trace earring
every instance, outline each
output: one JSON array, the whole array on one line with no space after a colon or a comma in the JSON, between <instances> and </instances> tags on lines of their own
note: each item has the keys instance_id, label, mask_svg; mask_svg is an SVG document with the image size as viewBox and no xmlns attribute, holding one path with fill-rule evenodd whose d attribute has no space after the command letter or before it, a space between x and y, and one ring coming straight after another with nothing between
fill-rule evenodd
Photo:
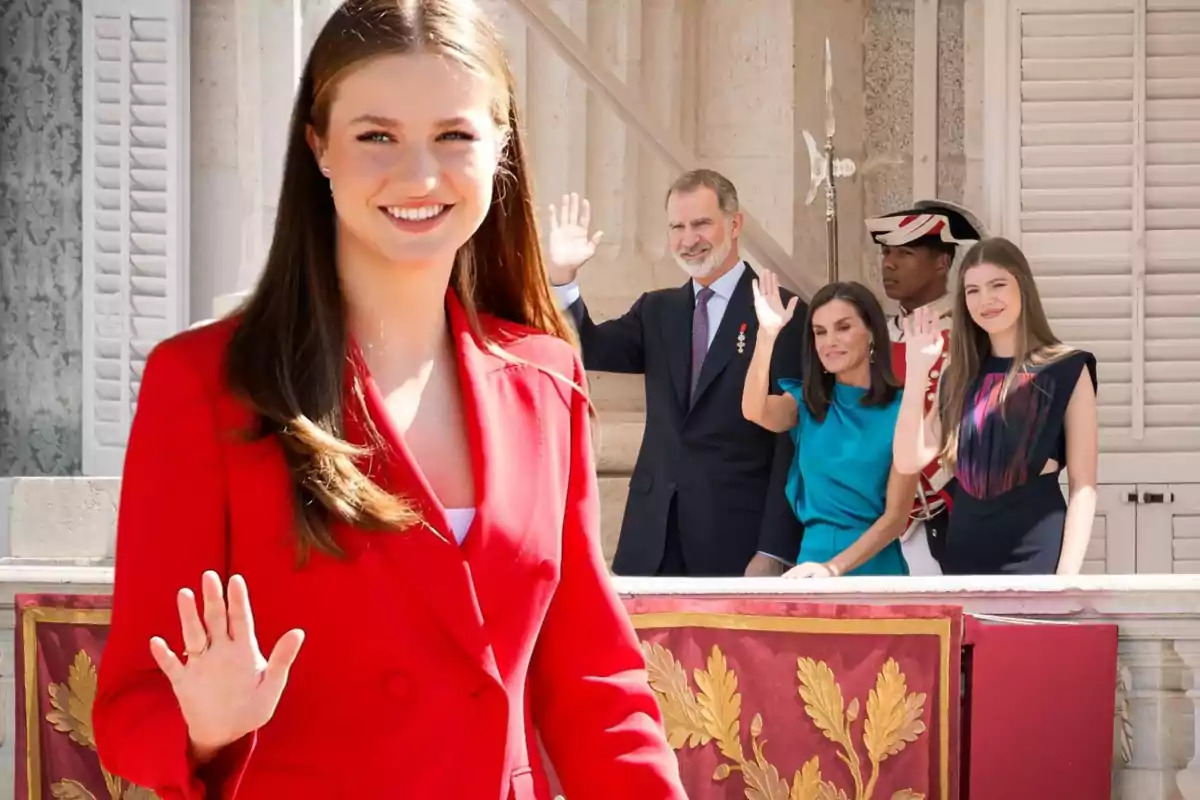
<instances>
[{"instance_id":1,"label":"earring","mask_svg":"<svg viewBox=\"0 0 1200 800\"><path fill-rule=\"evenodd\" d=\"M869 353L869 360L872 364L874 361L874 355L875 349L873 341L870 346Z\"/></svg>"},{"instance_id":2,"label":"earring","mask_svg":"<svg viewBox=\"0 0 1200 800\"><path fill-rule=\"evenodd\" d=\"M333 190L333 184L330 178L330 170L327 166L323 166L319 169L322 175L329 179L329 188L332 196Z\"/></svg>"}]
</instances>

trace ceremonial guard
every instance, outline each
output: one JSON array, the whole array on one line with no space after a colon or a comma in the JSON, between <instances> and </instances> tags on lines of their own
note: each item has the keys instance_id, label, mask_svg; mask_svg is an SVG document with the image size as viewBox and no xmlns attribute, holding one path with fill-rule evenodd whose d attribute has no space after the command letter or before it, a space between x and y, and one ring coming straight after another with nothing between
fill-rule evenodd
<instances>
[{"instance_id":1,"label":"ceremonial guard","mask_svg":"<svg viewBox=\"0 0 1200 800\"><path fill-rule=\"evenodd\" d=\"M889 318L893 370L898 380L905 380L906 350L902 320L916 310L928 306L934 310L946 343L938 360L931 369L924 389L926 413L932 408L944 360L950 349L948 341L952 320L952 296L948 293L949 278L958 256L968 247L986 236L984 228L973 214L958 205L941 200L923 200L914 204L913 208L869 219L865 222L873 238L881 247L881 268L883 285L888 298L899 303L899 312ZM902 538L902 547L912 575L940 575L940 553L944 547L952 496L953 475L935 459L922 470L909 528Z\"/></svg>"}]
</instances>

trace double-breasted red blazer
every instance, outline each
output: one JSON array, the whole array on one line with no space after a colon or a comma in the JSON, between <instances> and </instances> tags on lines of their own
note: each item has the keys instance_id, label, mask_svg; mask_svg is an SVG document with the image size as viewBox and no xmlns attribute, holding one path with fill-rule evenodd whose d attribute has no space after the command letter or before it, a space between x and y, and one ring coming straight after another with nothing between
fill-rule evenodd
<instances>
[{"instance_id":1,"label":"double-breasted red blazer","mask_svg":"<svg viewBox=\"0 0 1200 800\"><path fill-rule=\"evenodd\" d=\"M105 768L169 799L218 797L251 800L444 797L459 800L541 800L550 796L535 731L542 740L569 800L672 800L685 797L634 633L607 575L598 544L598 498L586 398L568 383L585 384L581 363L567 342L483 316L483 338L475 336L453 291L446 302L461 382L477 493L477 514L461 548L453 539L443 510L383 414L381 400L367 374L367 409L390 446L371 460L370 473L382 486L414 500L435 532L419 527L399 533L368 533L338 522L334 532L348 555L341 560L315 553L305 567L297 566L291 488L281 449L274 439L247 439L250 411L226 386L223 357L237 320L225 320L177 336L154 348L146 367L127 452L120 502L112 625L103 656L92 722ZM206 569L245 576L264 655L287 629L302 628L306 637L273 720L198 770L190 759L186 727L172 690L150 656L149 639L160 634L177 653L183 653L175 597L182 586L196 590ZM498 342L510 359L491 352L484 341Z\"/></svg>"}]
</instances>

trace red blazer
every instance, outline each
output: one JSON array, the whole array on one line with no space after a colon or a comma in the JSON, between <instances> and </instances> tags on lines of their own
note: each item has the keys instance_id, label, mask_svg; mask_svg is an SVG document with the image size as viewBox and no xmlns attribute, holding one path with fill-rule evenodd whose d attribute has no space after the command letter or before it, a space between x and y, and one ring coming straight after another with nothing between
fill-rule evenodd
<instances>
[{"instance_id":1,"label":"red blazer","mask_svg":"<svg viewBox=\"0 0 1200 800\"><path fill-rule=\"evenodd\" d=\"M447 797L465 800L541 800L550 796L535 728L570 800L672 800L686 798L632 628L608 577L598 544L598 496L586 399L550 371L583 386L582 365L568 343L484 316L483 331L519 363L491 354L469 329L462 306L451 292L447 303L468 421L478 499L476 518L460 549L427 484L395 437L372 473L382 486L412 498L447 541L422 528L395 534L367 533L339 523L335 532L350 556L345 561L315 554L307 567L296 568L291 492L281 450L275 440L239 440L251 417L223 380L223 356L235 322L226 320L176 336L155 348L147 363L127 452L120 504L112 626L103 657L92 719L100 756L107 770L156 791L165 800L220 797L250 800ZM150 636L162 634L177 653L183 653L174 595L185 585L197 592L204 569L245 576L264 656L287 629L302 628L307 635L274 718L199 771L189 759L186 728L172 691L149 654ZM368 380L372 418L383 421L381 399Z\"/></svg>"}]
</instances>

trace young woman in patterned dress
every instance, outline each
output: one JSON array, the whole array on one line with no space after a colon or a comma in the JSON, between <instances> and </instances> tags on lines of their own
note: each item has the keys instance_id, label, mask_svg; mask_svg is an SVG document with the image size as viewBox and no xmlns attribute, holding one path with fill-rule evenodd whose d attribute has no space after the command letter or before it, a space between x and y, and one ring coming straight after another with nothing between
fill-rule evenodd
<instances>
[{"instance_id":1,"label":"young woman in patterned dress","mask_svg":"<svg viewBox=\"0 0 1200 800\"><path fill-rule=\"evenodd\" d=\"M1005 238L991 238L978 243L965 255L957 282L948 364L944 367L935 410L924 416L920 393L907 393L902 401L894 443L896 468L912 475L939 454L954 471L957 483L942 566L945 574L1077 574L1081 568L1095 515L1098 444L1096 359L1091 353L1061 344L1048 323L1028 261L1019 248ZM944 341L930 313L911 316L906 326L908 376L919 380L941 353ZM1070 495L1064 500L1058 476L1066 468Z\"/></svg>"}]
</instances>

